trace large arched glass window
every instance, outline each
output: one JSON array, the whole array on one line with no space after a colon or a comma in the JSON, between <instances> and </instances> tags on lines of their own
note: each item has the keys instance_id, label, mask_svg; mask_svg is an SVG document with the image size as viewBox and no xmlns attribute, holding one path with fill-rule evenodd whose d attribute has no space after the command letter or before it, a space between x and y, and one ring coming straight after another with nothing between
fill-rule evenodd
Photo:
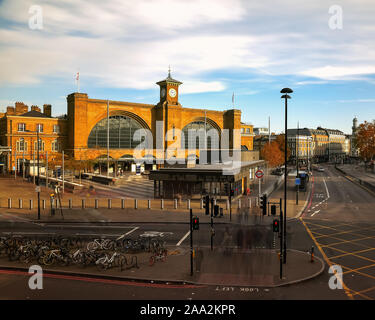
<instances>
[{"instance_id":1,"label":"large arched glass window","mask_svg":"<svg viewBox=\"0 0 375 320\"><path fill-rule=\"evenodd\" d=\"M140 142L133 138L135 132L139 129L143 129L140 123L134 119L129 117L120 115L121 116L109 116L109 149L132 149L136 147ZM107 117L98 122L91 131L88 140L88 148L107 148Z\"/></svg>"},{"instance_id":2,"label":"large arched glass window","mask_svg":"<svg viewBox=\"0 0 375 320\"><path fill-rule=\"evenodd\" d=\"M183 135L182 143L182 147L189 150L189 146L199 150L199 137L202 136L202 140L201 144L204 145L204 137L208 138L207 139L207 149L219 149L219 142L220 142L218 130L213 126L210 123L206 122L206 126L204 121L194 121L185 126L182 131ZM206 128L206 134L203 133Z\"/></svg>"}]
</instances>

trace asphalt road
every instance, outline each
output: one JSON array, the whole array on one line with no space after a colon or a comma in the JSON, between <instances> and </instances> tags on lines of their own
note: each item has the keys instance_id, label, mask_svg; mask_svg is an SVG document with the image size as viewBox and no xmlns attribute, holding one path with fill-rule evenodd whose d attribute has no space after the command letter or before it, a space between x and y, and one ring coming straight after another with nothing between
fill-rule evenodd
<instances>
[{"instance_id":1,"label":"asphalt road","mask_svg":"<svg viewBox=\"0 0 375 320\"><path fill-rule=\"evenodd\" d=\"M203 299L221 300L254 299L371 299L375 299L375 218L373 213L375 198L343 176L331 166L325 166L325 172L314 172L314 185L310 203L301 219L291 219L288 224L288 248L306 251L315 246L316 255L326 260L327 264L325 272L316 278L302 283L284 287L266 289L262 288L209 286L191 288L182 286L177 288L162 286L148 285L144 283L103 283L99 280L85 279L44 278L44 290L30 290L27 285L29 275L21 274L10 274L5 271L0 271L0 298L5 299L162 299L196 300ZM188 246L188 237L184 238L189 230L188 224L153 224L149 223L135 224L113 224L102 226L95 224L79 224L75 223L65 224L52 223L41 225L37 223L20 222L16 223L6 223L2 221L0 227L2 232L29 234L41 233L100 236L116 236L124 235L133 238L151 231L162 232L169 246ZM333 264L341 266L343 270L343 289L331 290L328 285L331 275L327 269ZM249 226L236 224L231 225L216 223L215 228L216 233L214 245L220 246L225 228L229 226L230 231L235 232L240 228L249 228ZM201 224L200 230L195 235L195 240L202 246L210 246L210 224ZM270 234L270 220L252 222L265 234ZM266 236L253 246L265 247L269 245L268 237Z\"/></svg>"}]
</instances>

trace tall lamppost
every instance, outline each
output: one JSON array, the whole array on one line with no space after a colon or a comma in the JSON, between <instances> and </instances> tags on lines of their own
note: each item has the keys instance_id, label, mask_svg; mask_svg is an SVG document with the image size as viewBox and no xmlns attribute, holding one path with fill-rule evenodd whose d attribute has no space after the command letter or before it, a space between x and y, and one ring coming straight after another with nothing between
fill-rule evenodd
<instances>
[{"instance_id":1,"label":"tall lamppost","mask_svg":"<svg viewBox=\"0 0 375 320\"><path fill-rule=\"evenodd\" d=\"M39 137L39 131L40 129L38 125L36 131L33 131L25 130L26 132L35 133L37 134L37 184L38 202L38 220L40 220L40 175L39 156L39 142L40 144Z\"/></svg>"},{"instance_id":2,"label":"tall lamppost","mask_svg":"<svg viewBox=\"0 0 375 320\"><path fill-rule=\"evenodd\" d=\"M284 236L283 243L283 262L285 265L286 261L286 227L287 205L287 177L288 173L287 172L287 150L288 146L287 141L288 136L287 131L287 99L291 99L291 98L288 94L293 92L293 90L289 88L284 88L279 92L284 94L280 97L285 99L285 136L284 157L285 165L284 182L284 218L283 229L282 231Z\"/></svg>"}]
</instances>

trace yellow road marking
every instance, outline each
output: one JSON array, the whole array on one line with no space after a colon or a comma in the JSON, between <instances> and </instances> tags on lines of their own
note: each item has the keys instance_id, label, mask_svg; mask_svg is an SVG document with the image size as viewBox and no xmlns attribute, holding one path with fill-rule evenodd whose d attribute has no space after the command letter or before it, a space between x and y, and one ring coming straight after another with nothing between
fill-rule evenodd
<instances>
[{"instance_id":1,"label":"yellow road marking","mask_svg":"<svg viewBox=\"0 0 375 320\"><path fill-rule=\"evenodd\" d=\"M348 251L347 253L336 256L333 256L329 258L331 259L340 258L344 256L353 255L357 256L356 255L356 254L365 252L375 250L375 248L370 248L362 250L353 252L350 253ZM332 248L335 249L337 248Z\"/></svg>"},{"instance_id":2,"label":"yellow road marking","mask_svg":"<svg viewBox=\"0 0 375 320\"><path fill-rule=\"evenodd\" d=\"M364 266L359 268L353 269L352 269L345 267L350 270L347 272L343 272L343 274L348 274L352 272L356 272L355 271L364 269L369 268L375 266L375 264L371 264L371 265Z\"/></svg>"},{"instance_id":3,"label":"yellow road marking","mask_svg":"<svg viewBox=\"0 0 375 320\"><path fill-rule=\"evenodd\" d=\"M345 240L338 242L327 245L321 245L321 247L329 247L341 244L348 243L353 243L359 241L368 239L373 238L375 238L372 236L368 236L363 238L351 240ZM371 248L370 246L362 244L359 244L355 243L355 245L361 246L369 248Z\"/></svg>"},{"instance_id":4,"label":"yellow road marking","mask_svg":"<svg viewBox=\"0 0 375 320\"><path fill-rule=\"evenodd\" d=\"M313 240L316 245L321 253L324 259L330 267L333 265L326 255L324 251L320 246L316 239L306 224L301 217L299 219L303 224L308 233ZM350 298L348 299L353 299L353 295L350 293L350 289L344 284L343 280L339 277L336 279L341 282L342 286L344 288L346 295Z\"/></svg>"}]
</instances>

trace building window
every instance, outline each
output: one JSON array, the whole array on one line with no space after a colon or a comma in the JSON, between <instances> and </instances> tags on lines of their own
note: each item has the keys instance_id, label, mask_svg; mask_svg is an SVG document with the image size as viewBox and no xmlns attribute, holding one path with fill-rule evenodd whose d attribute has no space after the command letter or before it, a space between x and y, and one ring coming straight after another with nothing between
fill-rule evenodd
<instances>
[{"instance_id":1,"label":"building window","mask_svg":"<svg viewBox=\"0 0 375 320\"><path fill-rule=\"evenodd\" d=\"M52 151L55 152L60 152L60 142L59 144L58 140L54 140L52 143Z\"/></svg>"},{"instance_id":2,"label":"building window","mask_svg":"<svg viewBox=\"0 0 375 320\"><path fill-rule=\"evenodd\" d=\"M26 124L24 123L18 123L18 131L21 132L25 132L26 128Z\"/></svg>"},{"instance_id":3,"label":"building window","mask_svg":"<svg viewBox=\"0 0 375 320\"><path fill-rule=\"evenodd\" d=\"M24 141L24 138L20 138L16 143L16 148L17 152L23 152L27 151L27 142Z\"/></svg>"},{"instance_id":4,"label":"building window","mask_svg":"<svg viewBox=\"0 0 375 320\"><path fill-rule=\"evenodd\" d=\"M45 146L44 142L40 139L39 140L39 149L38 148L38 144L36 140L34 143L34 150L37 151L39 150L40 153L40 151L44 151L44 146Z\"/></svg>"},{"instance_id":5,"label":"building window","mask_svg":"<svg viewBox=\"0 0 375 320\"><path fill-rule=\"evenodd\" d=\"M43 132L43 124L37 124L36 129L36 131L41 132Z\"/></svg>"},{"instance_id":6,"label":"building window","mask_svg":"<svg viewBox=\"0 0 375 320\"><path fill-rule=\"evenodd\" d=\"M143 136L142 141L136 141L133 136L136 131L143 128L139 122L132 118L125 116L109 116L109 149L131 149L135 148L138 144L145 140ZM88 148L107 148L107 120L106 118L99 121L94 127L91 131L88 140ZM146 148L148 148L146 140Z\"/></svg>"},{"instance_id":7,"label":"building window","mask_svg":"<svg viewBox=\"0 0 375 320\"><path fill-rule=\"evenodd\" d=\"M250 133L250 128L246 128L246 133Z\"/></svg>"},{"instance_id":8,"label":"building window","mask_svg":"<svg viewBox=\"0 0 375 320\"><path fill-rule=\"evenodd\" d=\"M206 122L206 126L204 121L194 121L185 126L182 131L183 137L181 140L182 148L188 149L191 148L200 149L199 142L201 136L201 140L202 138L201 144L204 149L204 141L206 136L207 142L207 149L220 149L220 142L219 133L217 129L213 127L210 123ZM206 128L206 133L204 132Z\"/></svg>"},{"instance_id":9,"label":"building window","mask_svg":"<svg viewBox=\"0 0 375 320\"><path fill-rule=\"evenodd\" d=\"M58 125L54 125L53 128L53 133L60 133L60 126Z\"/></svg>"},{"instance_id":10,"label":"building window","mask_svg":"<svg viewBox=\"0 0 375 320\"><path fill-rule=\"evenodd\" d=\"M244 128L241 128L241 133L244 133Z\"/></svg>"}]
</instances>

